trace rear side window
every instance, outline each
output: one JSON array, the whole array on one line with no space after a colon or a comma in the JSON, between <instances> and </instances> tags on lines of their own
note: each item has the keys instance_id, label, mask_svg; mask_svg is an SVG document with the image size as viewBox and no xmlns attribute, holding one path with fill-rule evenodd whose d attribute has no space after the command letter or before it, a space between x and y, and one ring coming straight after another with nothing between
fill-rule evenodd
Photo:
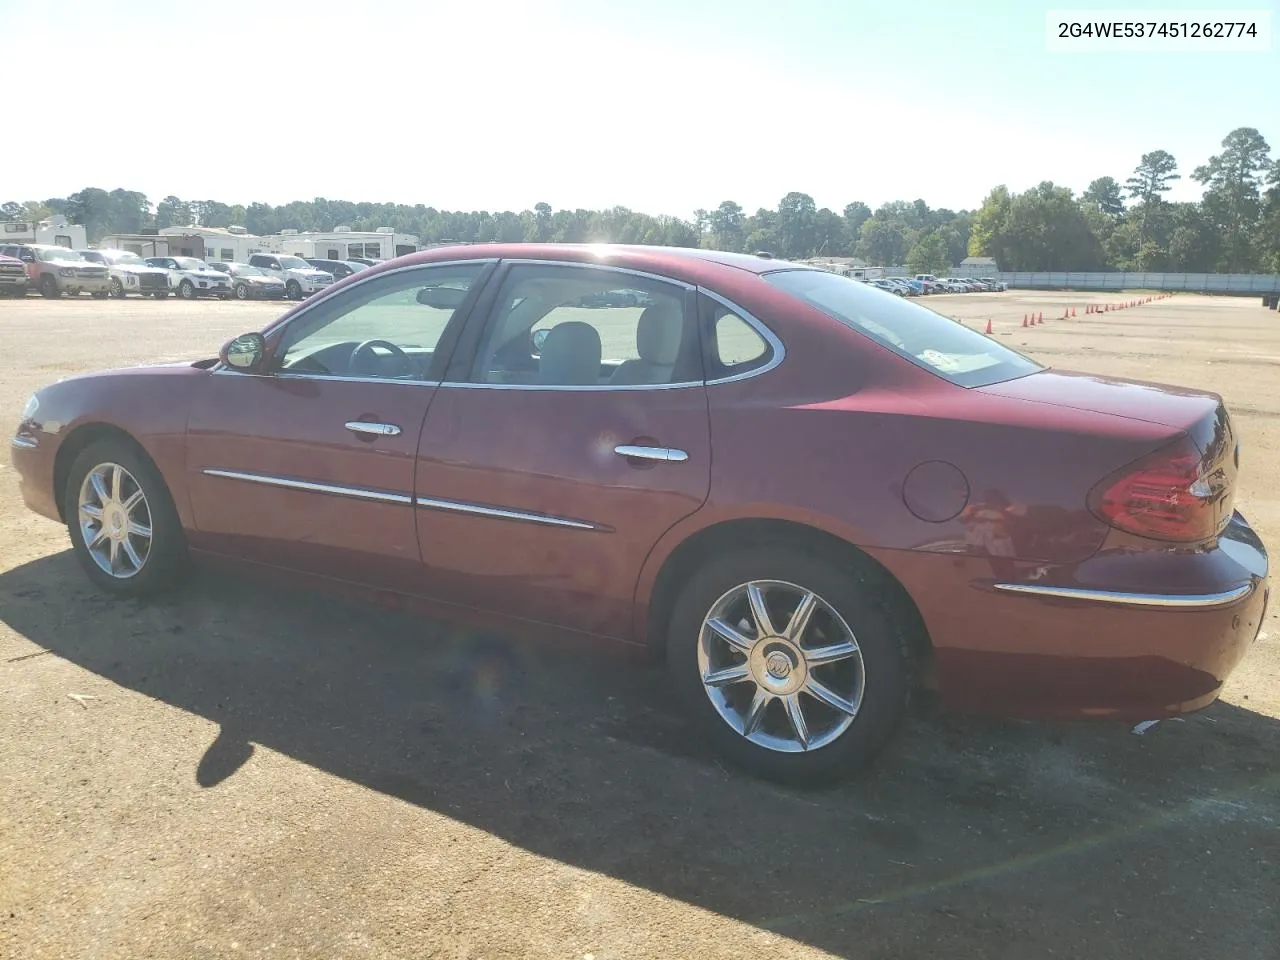
<instances>
[{"instance_id":1,"label":"rear side window","mask_svg":"<svg viewBox=\"0 0 1280 960\"><path fill-rule=\"evenodd\" d=\"M821 270L785 270L764 274L764 280L814 307L937 376L964 387L982 386L1024 376L1044 368L1030 359L934 311L868 285Z\"/></svg>"},{"instance_id":2,"label":"rear side window","mask_svg":"<svg viewBox=\"0 0 1280 960\"><path fill-rule=\"evenodd\" d=\"M703 334L707 357L707 380L717 380L749 373L768 364L773 359L773 348L765 338L749 323L728 306L703 295L700 299L700 312L704 320Z\"/></svg>"}]
</instances>

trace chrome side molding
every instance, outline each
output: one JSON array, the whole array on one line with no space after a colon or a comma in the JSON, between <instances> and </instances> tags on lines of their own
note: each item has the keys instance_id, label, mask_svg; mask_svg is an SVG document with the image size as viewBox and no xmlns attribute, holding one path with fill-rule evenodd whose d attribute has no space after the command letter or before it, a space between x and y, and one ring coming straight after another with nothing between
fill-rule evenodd
<instances>
[{"instance_id":1,"label":"chrome side molding","mask_svg":"<svg viewBox=\"0 0 1280 960\"><path fill-rule=\"evenodd\" d=\"M1255 588L1255 584L1251 582L1229 590L1210 594L1144 594L1082 588L1059 587L1048 585L1017 583L995 583L992 588L999 591L1028 595L1143 607L1182 609L1218 607L1234 603L1249 596Z\"/></svg>"},{"instance_id":2,"label":"chrome side molding","mask_svg":"<svg viewBox=\"0 0 1280 960\"><path fill-rule=\"evenodd\" d=\"M254 483L270 486L372 501L377 501L402 505L411 505L414 499L408 495L355 487L238 471L207 468L202 471L205 475Z\"/></svg>"},{"instance_id":3,"label":"chrome side molding","mask_svg":"<svg viewBox=\"0 0 1280 960\"><path fill-rule=\"evenodd\" d=\"M612 532L610 527L566 517L515 510L480 504L428 497L419 497L379 490L240 471L207 468L200 471L205 475L281 488L419 508L443 511L504 520L525 522L570 529L599 532Z\"/></svg>"},{"instance_id":4,"label":"chrome side molding","mask_svg":"<svg viewBox=\"0 0 1280 960\"><path fill-rule=\"evenodd\" d=\"M584 521L551 515L531 513L457 501L423 497L416 497L414 503L421 508L461 513L492 518L535 523L545 525L592 531L601 531L609 529Z\"/></svg>"}]
</instances>

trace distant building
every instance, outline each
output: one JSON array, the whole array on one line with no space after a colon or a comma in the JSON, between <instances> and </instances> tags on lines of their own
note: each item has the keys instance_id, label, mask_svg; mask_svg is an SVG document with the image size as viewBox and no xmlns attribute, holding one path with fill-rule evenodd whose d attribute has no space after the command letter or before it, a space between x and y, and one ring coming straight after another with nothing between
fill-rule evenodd
<instances>
[{"instance_id":1,"label":"distant building","mask_svg":"<svg viewBox=\"0 0 1280 960\"><path fill-rule=\"evenodd\" d=\"M960 264L956 273L965 276L993 276L1001 271L994 257L966 257Z\"/></svg>"},{"instance_id":2,"label":"distant building","mask_svg":"<svg viewBox=\"0 0 1280 960\"><path fill-rule=\"evenodd\" d=\"M55 217L44 221L16 221L0 223L0 242L15 243L31 243L61 246L73 249L80 249L88 246L85 228L81 225L69 223L64 217Z\"/></svg>"},{"instance_id":3,"label":"distant building","mask_svg":"<svg viewBox=\"0 0 1280 960\"><path fill-rule=\"evenodd\" d=\"M420 250L419 237L397 233L389 227L371 231L352 231L344 228L326 232L309 232L283 229L279 234L263 236L250 234L242 227L219 228L187 226L162 228L151 233L136 235L111 235L103 238L100 247L130 250L143 256L189 256L211 261L244 262L254 253L292 254L306 258L342 259L353 257L376 259L389 259Z\"/></svg>"}]
</instances>

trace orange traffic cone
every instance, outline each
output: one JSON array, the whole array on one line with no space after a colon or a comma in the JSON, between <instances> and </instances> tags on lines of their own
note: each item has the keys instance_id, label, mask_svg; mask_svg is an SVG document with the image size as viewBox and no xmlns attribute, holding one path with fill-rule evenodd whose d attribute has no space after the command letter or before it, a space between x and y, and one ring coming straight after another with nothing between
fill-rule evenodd
<instances>
[{"instance_id":1,"label":"orange traffic cone","mask_svg":"<svg viewBox=\"0 0 1280 960\"><path fill-rule=\"evenodd\" d=\"M1037 322L1042 325L1044 321L1042 312L1040 312L1038 317L1038 321Z\"/></svg>"},{"instance_id":2,"label":"orange traffic cone","mask_svg":"<svg viewBox=\"0 0 1280 960\"><path fill-rule=\"evenodd\" d=\"M1025 313L1022 323L1022 327L1025 328L1028 326L1028 317Z\"/></svg>"},{"instance_id":3,"label":"orange traffic cone","mask_svg":"<svg viewBox=\"0 0 1280 960\"><path fill-rule=\"evenodd\" d=\"M988 319L985 330L985 334L990 335L993 333L992 320Z\"/></svg>"},{"instance_id":4,"label":"orange traffic cone","mask_svg":"<svg viewBox=\"0 0 1280 960\"><path fill-rule=\"evenodd\" d=\"M1076 308L1072 307L1071 310L1070 314L1072 318L1076 318Z\"/></svg>"}]
</instances>

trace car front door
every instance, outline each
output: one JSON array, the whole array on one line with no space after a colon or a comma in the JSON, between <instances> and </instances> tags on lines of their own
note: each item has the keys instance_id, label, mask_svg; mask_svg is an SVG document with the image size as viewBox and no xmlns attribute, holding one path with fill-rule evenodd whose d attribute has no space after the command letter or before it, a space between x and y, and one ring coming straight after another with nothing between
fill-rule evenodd
<instances>
[{"instance_id":1,"label":"car front door","mask_svg":"<svg viewBox=\"0 0 1280 960\"><path fill-rule=\"evenodd\" d=\"M408 267L374 276L296 314L284 326L268 331L266 357L259 372L245 373L223 366L210 372L191 411L187 436L188 485L195 526L193 545L198 549L397 590L416 590L421 572L413 503L415 457L421 427L468 300L492 264L474 262Z\"/></svg>"},{"instance_id":2,"label":"car front door","mask_svg":"<svg viewBox=\"0 0 1280 960\"><path fill-rule=\"evenodd\" d=\"M427 589L440 600L595 635L628 639L639 570L652 547L670 527L699 508L709 492L710 439L693 290L684 284L600 266L529 261L505 263L494 279L484 307L475 313L424 424L414 489Z\"/></svg>"}]
</instances>

